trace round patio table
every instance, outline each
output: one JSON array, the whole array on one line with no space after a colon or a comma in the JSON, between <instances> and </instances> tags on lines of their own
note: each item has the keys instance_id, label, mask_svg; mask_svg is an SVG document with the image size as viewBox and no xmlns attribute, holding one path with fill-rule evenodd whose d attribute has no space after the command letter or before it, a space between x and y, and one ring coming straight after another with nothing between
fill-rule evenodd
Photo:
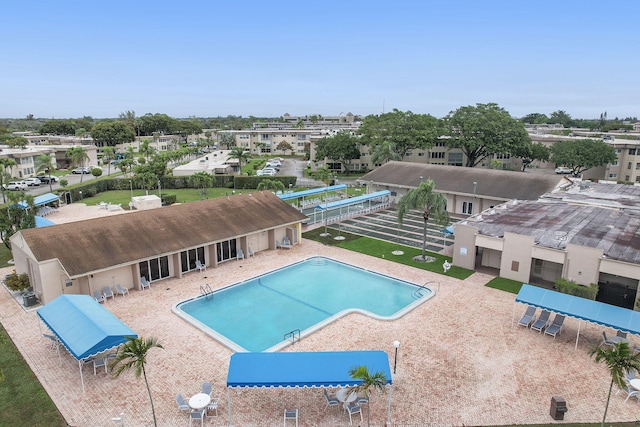
<instances>
[{"instance_id":1,"label":"round patio table","mask_svg":"<svg viewBox=\"0 0 640 427\"><path fill-rule=\"evenodd\" d=\"M211 402L211 398L208 394L204 393L198 393L190 398L189 401L189 406L194 409L200 410L204 408Z\"/></svg>"}]
</instances>

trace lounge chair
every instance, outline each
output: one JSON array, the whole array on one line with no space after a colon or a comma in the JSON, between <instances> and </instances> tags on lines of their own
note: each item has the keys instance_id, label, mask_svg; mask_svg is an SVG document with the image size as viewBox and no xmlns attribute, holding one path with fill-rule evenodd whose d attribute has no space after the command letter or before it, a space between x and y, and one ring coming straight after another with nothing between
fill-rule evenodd
<instances>
[{"instance_id":1,"label":"lounge chair","mask_svg":"<svg viewBox=\"0 0 640 427\"><path fill-rule=\"evenodd\" d=\"M210 396L212 392L212 386L213 386L211 382L203 382L202 386L202 390L201 392Z\"/></svg>"},{"instance_id":2,"label":"lounge chair","mask_svg":"<svg viewBox=\"0 0 640 427\"><path fill-rule=\"evenodd\" d=\"M296 424L296 427L298 426L298 409L284 409L284 426L286 427L286 424L287 420L295 420Z\"/></svg>"},{"instance_id":3,"label":"lounge chair","mask_svg":"<svg viewBox=\"0 0 640 427\"><path fill-rule=\"evenodd\" d=\"M201 426L205 425L204 424L205 410L194 410L190 412L190 424L189 424L191 427L194 420L200 420L201 422Z\"/></svg>"},{"instance_id":4,"label":"lounge chair","mask_svg":"<svg viewBox=\"0 0 640 427\"><path fill-rule=\"evenodd\" d=\"M290 239L289 240L288 236L285 236L283 239L283 244L285 245L292 246Z\"/></svg>"},{"instance_id":5,"label":"lounge chair","mask_svg":"<svg viewBox=\"0 0 640 427\"><path fill-rule=\"evenodd\" d=\"M547 327L544 333L553 336L555 340L555 338L557 334L561 333L561 332L563 328L563 323L565 319L565 316L560 314L556 314L553 321L550 326Z\"/></svg>"},{"instance_id":6,"label":"lounge chair","mask_svg":"<svg viewBox=\"0 0 640 427\"><path fill-rule=\"evenodd\" d=\"M115 285L117 294L120 295L124 296L128 294L129 293L129 289L128 288L124 288L119 284L117 284Z\"/></svg>"},{"instance_id":7,"label":"lounge chair","mask_svg":"<svg viewBox=\"0 0 640 427\"><path fill-rule=\"evenodd\" d=\"M116 297L110 287L106 286L104 287L103 288L103 295L105 296L105 300L109 298L109 297L114 298Z\"/></svg>"},{"instance_id":8,"label":"lounge chair","mask_svg":"<svg viewBox=\"0 0 640 427\"><path fill-rule=\"evenodd\" d=\"M603 331L602 334L603 336L603 340L600 346L605 346L612 347L615 345L613 341L610 340L607 336L605 331Z\"/></svg>"},{"instance_id":9,"label":"lounge chair","mask_svg":"<svg viewBox=\"0 0 640 427\"><path fill-rule=\"evenodd\" d=\"M527 308L518 322L518 324L528 328L528 326L529 328L533 322L534 324L535 318L536 308L532 306L528 306Z\"/></svg>"},{"instance_id":10,"label":"lounge chair","mask_svg":"<svg viewBox=\"0 0 640 427\"><path fill-rule=\"evenodd\" d=\"M104 295L99 291L95 291L93 292L94 298L95 300L100 303L101 302L107 303Z\"/></svg>"},{"instance_id":11,"label":"lounge chair","mask_svg":"<svg viewBox=\"0 0 640 427\"><path fill-rule=\"evenodd\" d=\"M236 254L236 258L237 260L244 259L244 253L242 249L237 249Z\"/></svg>"},{"instance_id":12,"label":"lounge chair","mask_svg":"<svg viewBox=\"0 0 640 427\"><path fill-rule=\"evenodd\" d=\"M292 247L291 245L287 245L283 243L285 242L281 243L280 241L276 240L276 248L280 248L291 249Z\"/></svg>"},{"instance_id":13,"label":"lounge chair","mask_svg":"<svg viewBox=\"0 0 640 427\"><path fill-rule=\"evenodd\" d=\"M247 250L248 256L249 258L253 256L255 256L255 254L253 250L252 251L251 247L248 247L248 252Z\"/></svg>"},{"instance_id":14,"label":"lounge chair","mask_svg":"<svg viewBox=\"0 0 640 427\"><path fill-rule=\"evenodd\" d=\"M199 260L196 260L195 265L196 265L196 269L200 272L204 271L206 270L206 266L202 264L203 263Z\"/></svg>"},{"instance_id":15,"label":"lounge chair","mask_svg":"<svg viewBox=\"0 0 640 427\"><path fill-rule=\"evenodd\" d=\"M151 284L152 283L148 282L145 276L141 276L140 278L140 282L142 290L144 291L145 288L150 288Z\"/></svg>"},{"instance_id":16,"label":"lounge chair","mask_svg":"<svg viewBox=\"0 0 640 427\"><path fill-rule=\"evenodd\" d=\"M326 407L325 409L332 406L339 406L340 402L338 398L336 397L330 397L325 388L324 391L324 395L325 399Z\"/></svg>"},{"instance_id":17,"label":"lounge chair","mask_svg":"<svg viewBox=\"0 0 640 427\"><path fill-rule=\"evenodd\" d=\"M551 313L547 310L542 310L540 317L531 325L531 329L539 332L542 333L544 329L548 326Z\"/></svg>"},{"instance_id":18,"label":"lounge chair","mask_svg":"<svg viewBox=\"0 0 640 427\"><path fill-rule=\"evenodd\" d=\"M183 411L191 411L191 409L187 402L185 400L182 394L178 393L176 396L176 401L180 410Z\"/></svg>"}]
</instances>

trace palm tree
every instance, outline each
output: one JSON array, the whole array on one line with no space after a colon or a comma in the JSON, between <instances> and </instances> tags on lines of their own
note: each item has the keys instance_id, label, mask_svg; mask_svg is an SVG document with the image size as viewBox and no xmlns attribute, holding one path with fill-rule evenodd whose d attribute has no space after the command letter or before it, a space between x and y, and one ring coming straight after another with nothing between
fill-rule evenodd
<instances>
[{"instance_id":1,"label":"palm tree","mask_svg":"<svg viewBox=\"0 0 640 427\"><path fill-rule=\"evenodd\" d=\"M0 158L0 188L2 192L3 198L3 203L6 203L6 195L5 193L7 184L12 180L12 176L11 171L13 167L17 165L16 161L14 159L6 158Z\"/></svg>"},{"instance_id":2,"label":"palm tree","mask_svg":"<svg viewBox=\"0 0 640 427\"><path fill-rule=\"evenodd\" d=\"M189 178L190 184L200 189L201 197L204 198L207 196L207 188L212 186L214 181L213 176L209 173L202 171L194 174Z\"/></svg>"},{"instance_id":3,"label":"palm tree","mask_svg":"<svg viewBox=\"0 0 640 427\"><path fill-rule=\"evenodd\" d=\"M371 161L372 165L381 164L386 163L391 160L402 160L402 157L397 153L396 149L396 145L391 141L384 141L378 144L377 144L372 147L371 157Z\"/></svg>"},{"instance_id":4,"label":"palm tree","mask_svg":"<svg viewBox=\"0 0 640 427\"><path fill-rule=\"evenodd\" d=\"M349 391L362 395L369 399L372 391L376 391L380 393L386 393L386 389L387 379L385 373L382 371L378 371L373 374L370 373L367 366L363 365L350 369L349 374L352 378L361 380L361 384L349 388ZM367 425L370 425L370 412L368 404L367 417Z\"/></svg>"},{"instance_id":5,"label":"palm tree","mask_svg":"<svg viewBox=\"0 0 640 427\"><path fill-rule=\"evenodd\" d=\"M281 181L277 180L268 179L264 179L258 184L256 189L259 191L266 190L270 190L274 192L278 191L282 191L286 190L284 185Z\"/></svg>"},{"instance_id":6,"label":"palm tree","mask_svg":"<svg viewBox=\"0 0 640 427\"><path fill-rule=\"evenodd\" d=\"M443 226L447 225L449 221L449 216L446 208L447 200L444 194L434 192L435 184L431 178L423 182L422 181L418 187L408 191L400 200L398 204L398 222L401 227L403 218L409 210L422 209L424 221L423 230L423 236L422 261L426 261L426 246L427 224L430 217L433 217L436 223Z\"/></svg>"},{"instance_id":7,"label":"palm tree","mask_svg":"<svg viewBox=\"0 0 640 427\"><path fill-rule=\"evenodd\" d=\"M48 173L49 177L50 191L52 192L51 169L53 168L53 164L51 156L43 154L36 157L35 162L36 169L36 173L43 172Z\"/></svg>"},{"instance_id":8,"label":"palm tree","mask_svg":"<svg viewBox=\"0 0 640 427\"><path fill-rule=\"evenodd\" d=\"M640 371L640 353L633 354L629 347L629 343L625 342L620 342L609 348L596 347L591 351L591 355L595 357L595 361L599 363L604 361L611 375L611 379L606 406L601 426L604 427L612 389L614 384L621 388L626 387L625 378L627 371Z\"/></svg>"},{"instance_id":9,"label":"palm tree","mask_svg":"<svg viewBox=\"0 0 640 427\"><path fill-rule=\"evenodd\" d=\"M234 133L225 132L220 134L220 144L226 146L227 149L229 149L234 145L236 144L236 139Z\"/></svg>"},{"instance_id":10,"label":"palm tree","mask_svg":"<svg viewBox=\"0 0 640 427\"><path fill-rule=\"evenodd\" d=\"M119 350L114 361L110 365L113 377L116 378L122 373L132 369L137 379L142 374L145 381L146 387L149 395L154 422L154 426L157 426L156 417L151 393L146 374L145 367L148 351L153 347L163 348L156 338L152 337L144 339L141 337L135 338L131 337L127 337L128 341Z\"/></svg>"},{"instance_id":11,"label":"palm tree","mask_svg":"<svg viewBox=\"0 0 640 427\"><path fill-rule=\"evenodd\" d=\"M75 146L70 148L66 151L66 155L70 158L72 164L78 166L83 167L85 161L89 159L89 158L85 150L82 146ZM80 183L82 183L84 173L80 173Z\"/></svg>"},{"instance_id":12,"label":"palm tree","mask_svg":"<svg viewBox=\"0 0 640 427\"><path fill-rule=\"evenodd\" d=\"M248 161L249 157L249 153L242 147L236 146L231 149L228 155L229 160L230 159L238 159L239 163L240 171L241 175L242 171L243 160L244 162Z\"/></svg>"},{"instance_id":13,"label":"palm tree","mask_svg":"<svg viewBox=\"0 0 640 427\"><path fill-rule=\"evenodd\" d=\"M108 175L110 175L110 170L111 162L115 157L115 151L114 147L108 146L105 147L104 146L102 150L103 152L103 164L105 160L106 161L108 165Z\"/></svg>"}]
</instances>

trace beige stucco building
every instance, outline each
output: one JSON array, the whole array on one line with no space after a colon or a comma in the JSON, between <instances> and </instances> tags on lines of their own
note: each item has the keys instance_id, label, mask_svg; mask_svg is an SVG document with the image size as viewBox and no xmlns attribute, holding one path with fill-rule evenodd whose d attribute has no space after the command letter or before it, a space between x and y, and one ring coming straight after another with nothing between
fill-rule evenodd
<instances>
[{"instance_id":1,"label":"beige stucco building","mask_svg":"<svg viewBox=\"0 0 640 427\"><path fill-rule=\"evenodd\" d=\"M38 299L45 304L63 294L92 294L106 286L113 288L117 283L127 288L140 288L141 276L152 283L171 277L180 277L184 274L197 270L196 260L209 267L215 267L220 263L235 261L241 254L246 258L252 253L276 248L276 242L287 236L293 245L301 243L301 223L307 217L268 191L264 191L128 213L41 228L22 230L12 236L11 241L16 273L28 273L34 291Z\"/></svg>"}]
</instances>

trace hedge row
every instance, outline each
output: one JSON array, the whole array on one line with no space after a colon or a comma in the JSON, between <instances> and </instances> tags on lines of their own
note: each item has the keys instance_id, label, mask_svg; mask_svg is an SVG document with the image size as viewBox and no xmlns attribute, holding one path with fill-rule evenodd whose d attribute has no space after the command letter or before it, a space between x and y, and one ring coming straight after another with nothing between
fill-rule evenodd
<instances>
[{"instance_id":1,"label":"hedge row","mask_svg":"<svg viewBox=\"0 0 640 427\"><path fill-rule=\"evenodd\" d=\"M555 281L555 289L559 292L588 299L595 300L598 293L599 287L597 283L592 283L588 286L580 285L573 281L568 281L562 278L560 278Z\"/></svg>"}]
</instances>

